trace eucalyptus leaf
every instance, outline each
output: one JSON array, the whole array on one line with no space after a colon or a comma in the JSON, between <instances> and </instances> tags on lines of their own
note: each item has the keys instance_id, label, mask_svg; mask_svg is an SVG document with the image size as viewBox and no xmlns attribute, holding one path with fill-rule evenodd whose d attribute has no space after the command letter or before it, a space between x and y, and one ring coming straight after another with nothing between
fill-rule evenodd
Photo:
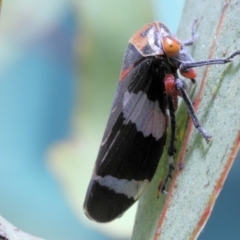
<instances>
[{"instance_id":1,"label":"eucalyptus leaf","mask_svg":"<svg viewBox=\"0 0 240 240\"><path fill-rule=\"evenodd\" d=\"M196 239L206 223L210 215L216 199L220 191L232 164L239 147L240 137L240 112L236 110L240 108L239 92L240 88L240 57L236 57L232 63L205 67L197 68L197 86L190 86L190 94L198 117L204 128L213 138L211 143L207 144L194 128L187 114L185 105L180 107L177 116L177 143L176 170L167 196L159 194L159 185L167 173L167 161L166 154L162 157L156 174L149 188L140 201L136 218L132 239L142 240L157 239L165 240L172 239ZM240 27L239 22L239 1L193 1L187 0L184 9L178 34L180 39L185 40L189 36L192 23L196 18L200 20L197 28L198 38L196 43L190 50L195 60L199 61L214 58L219 58L229 56L239 48Z\"/></svg>"}]
</instances>

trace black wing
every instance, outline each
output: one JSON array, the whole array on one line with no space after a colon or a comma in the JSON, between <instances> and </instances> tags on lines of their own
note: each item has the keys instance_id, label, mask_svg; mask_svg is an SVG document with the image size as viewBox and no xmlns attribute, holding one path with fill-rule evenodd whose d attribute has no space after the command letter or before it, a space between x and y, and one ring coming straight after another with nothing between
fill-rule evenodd
<instances>
[{"instance_id":1,"label":"black wing","mask_svg":"<svg viewBox=\"0 0 240 240\"><path fill-rule=\"evenodd\" d=\"M160 64L157 64L155 58L146 58L141 62L132 68L126 77L119 83L113 106L111 112L98 155L91 181L89 186L84 205L85 211L88 217L99 222L108 222L122 215L141 195L148 185L156 171L164 147L166 136L166 99L164 83L164 71Z\"/></svg>"}]
</instances>

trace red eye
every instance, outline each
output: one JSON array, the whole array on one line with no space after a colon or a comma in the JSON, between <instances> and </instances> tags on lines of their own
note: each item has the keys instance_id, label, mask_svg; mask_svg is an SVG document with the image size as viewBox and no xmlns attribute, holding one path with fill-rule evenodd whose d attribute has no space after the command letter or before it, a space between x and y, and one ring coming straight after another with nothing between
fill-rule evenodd
<instances>
[{"instance_id":1,"label":"red eye","mask_svg":"<svg viewBox=\"0 0 240 240\"><path fill-rule=\"evenodd\" d=\"M179 53L181 46L181 44L177 41L174 39L170 37L164 37L162 41L163 48L165 53L168 57L171 57L177 55Z\"/></svg>"}]
</instances>

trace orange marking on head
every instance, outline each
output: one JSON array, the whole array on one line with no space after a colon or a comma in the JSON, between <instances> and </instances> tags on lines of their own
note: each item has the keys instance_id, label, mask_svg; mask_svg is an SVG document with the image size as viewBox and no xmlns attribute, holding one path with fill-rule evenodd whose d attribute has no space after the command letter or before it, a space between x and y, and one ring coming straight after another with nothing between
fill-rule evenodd
<instances>
[{"instance_id":1,"label":"orange marking on head","mask_svg":"<svg viewBox=\"0 0 240 240\"><path fill-rule=\"evenodd\" d=\"M131 38L129 42L133 44L137 49L142 50L148 43L149 40L146 34L144 37L144 32L145 32L151 28L154 27L152 23L146 25L134 34Z\"/></svg>"}]
</instances>

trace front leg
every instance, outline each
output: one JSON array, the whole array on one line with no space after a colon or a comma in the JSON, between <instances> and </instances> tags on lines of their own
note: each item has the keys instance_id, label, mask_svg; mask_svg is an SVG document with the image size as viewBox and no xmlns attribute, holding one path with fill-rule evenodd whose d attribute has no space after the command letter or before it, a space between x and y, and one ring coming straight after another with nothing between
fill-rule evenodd
<instances>
[{"instance_id":1,"label":"front leg","mask_svg":"<svg viewBox=\"0 0 240 240\"><path fill-rule=\"evenodd\" d=\"M185 46L190 46L194 44L197 38L196 30L196 26L198 22L198 19L197 19L193 22L191 32L191 39L184 41L183 44Z\"/></svg>"},{"instance_id":2,"label":"front leg","mask_svg":"<svg viewBox=\"0 0 240 240\"><path fill-rule=\"evenodd\" d=\"M173 98L172 96L167 96L168 107L169 109L171 133L170 134L170 140L168 150L168 164L169 170L168 168L168 173L164 181L162 186L161 191L163 194L167 194L166 187L167 184L169 179L172 179L172 173L174 170L175 169L174 166L173 156L176 151L175 145L176 133L176 125L175 112L175 108Z\"/></svg>"},{"instance_id":3,"label":"front leg","mask_svg":"<svg viewBox=\"0 0 240 240\"><path fill-rule=\"evenodd\" d=\"M176 87L180 92L183 99L186 105L190 116L192 120L195 127L198 131L205 139L207 143L209 143L211 139L211 136L207 134L203 128L202 127L196 115L191 101L184 86L184 82L183 80L178 78L177 80L176 78Z\"/></svg>"}]
</instances>

